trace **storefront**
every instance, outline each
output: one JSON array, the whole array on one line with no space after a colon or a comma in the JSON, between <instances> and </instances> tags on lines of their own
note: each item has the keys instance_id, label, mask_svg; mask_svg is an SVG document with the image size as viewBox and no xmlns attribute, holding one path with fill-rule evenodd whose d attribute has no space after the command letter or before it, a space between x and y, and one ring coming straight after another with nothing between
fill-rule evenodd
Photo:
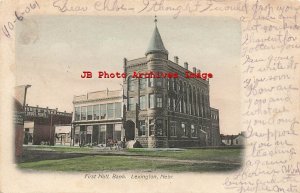
<instances>
[{"instance_id":1,"label":"storefront","mask_svg":"<svg viewBox=\"0 0 300 193\"><path fill-rule=\"evenodd\" d=\"M85 125L78 125L74 127L74 137L73 142L74 140L74 146L100 146L104 147L111 143L112 142L116 143L122 140L122 136L124 136L124 134L122 131L122 124L120 123L109 123L105 124Z\"/></svg>"},{"instance_id":2,"label":"storefront","mask_svg":"<svg viewBox=\"0 0 300 193\"><path fill-rule=\"evenodd\" d=\"M111 91L107 90L100 91L87 93L86 95L74 96L73 105L74 103L74 114L72 124L72 144L75 146L106 146L110 144L115 144L121 141L124 135L122 123L123 121L123 105L122 90L117 90Z\"/></svg>"}]
</instances>

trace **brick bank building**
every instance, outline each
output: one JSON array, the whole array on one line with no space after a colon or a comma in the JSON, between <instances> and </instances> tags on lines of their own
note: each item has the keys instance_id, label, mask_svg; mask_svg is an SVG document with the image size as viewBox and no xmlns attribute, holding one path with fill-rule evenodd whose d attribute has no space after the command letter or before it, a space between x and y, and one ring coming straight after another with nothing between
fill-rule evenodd
<instances>
[{"instance_id":1,"label":"brick bank building","mask_svg":"<svg viewBox=\"0 0 300 193\"><path fill-rule=\"evenodd\" d=\"M102 142L108 139L104 136L109 136L114 139L121 140L125 137L127 141L132 140L136 140L144 147L154 148L161 147L188 147L211 146L216 146L220 145L219 113L218 110L210 106L209 88L209 81L198 78L185 78L185 72L190 70L186 61L183 67L179 65L178 57L174 56L174 61L169 60L167 50L164 46L163 42L157 27L157 22L155 19L155 27L147 50L144 57L131 60L124 59L124 71L128 77L123 79L123 90L118 99L121 99L123 112L117 114L122 116L120 121L120 116L116 117L112 115L110 120L105 118L102 120L96 116L98 120L90 121L90 125L94 125L93 129L100 139L102 134L95 130L97 124L104 125L102 130L103 134ZM133 78L134 72L145 73L150 71L154 72L177 73L179 78ZM87 120L77 121L82 119L78 116L74 118L76 125L80 125L80 131L88 127ZM116 127L122 130L114 137L115 129L107 130L108 125L122 123L122 126ZM81 100L80 105L86 113L89 100ZM75 116L81 114L77 101L73 101L75 109ZM103 99L99 98L93 100L105 100L115 109L112 104L117 101L108 101L108 95ZM201 71L194 67L192 72L197 73ZM90 115L95 114L90 106ZM101 109L97 108L97 114L101 113ZM103 111L108 112L107 106ZM122 111L119 106L117 111ZM89 119L95 119L92 115ZM115 128L115 126L110 127Z\"/></svg>"}]
</instances>

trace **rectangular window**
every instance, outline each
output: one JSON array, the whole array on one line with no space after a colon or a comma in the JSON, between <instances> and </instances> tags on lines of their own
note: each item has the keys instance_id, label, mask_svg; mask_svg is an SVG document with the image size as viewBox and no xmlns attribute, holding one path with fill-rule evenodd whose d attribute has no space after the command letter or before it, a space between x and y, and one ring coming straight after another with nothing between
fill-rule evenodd
<instances>
[{"instance_id":1,"label":"rectangular window","mask_svg":"<svg viewBox=\"0 0 300 193\"><path fill-rule=\"evenodd\" d=\"M163 83L163 82L162 78L157 78L156 81L156 86L161 87L162 87Z\"/></svg>"},{"instance_id":2,"label":"rectangular window","mask_svg":"<svg viewBox=\"0 0 300 193\"><path fill-rule=\"evenodd\" d=\"M170 136L176 136L176 121L170 121Z\"/></svg>"},{"instance_id":3,"label":"rectangular window","mask_svg":"<svg viewBox=\"0 0 300 193\"><path fill-rule=\"evenodd\" d=\"M168 97L168 102L167 106L168 110L171 110L171 99L172 98Z\"/></svg>"},{"instance_id":4,"label":"rectangular window","mask_svg":"<svg viewBox=\"0 0 300 193\"><path fill-rule=\"evenodd\" d=\"M146 78L141 78L140 81L140 89L143 90L146 88L146 84L147 80Z\"/></svg>"},{"instance_id":5,"label":"rectangular window","mask_svg":"<svg viewBox=\"0 0 300 193\"><path fill-rule=\"evenodd\" d=\"M75 107L75 121L81 120L80 119L80 107Z\"/></svg>"},{"instance_id":6,"label":"rectangular window","mask_svg":"<svg viewBox=\"0 0 300 193\"><path fill-rule=\"evenodd\" d=\"M139 136L145 136L146 135L146 131L145 120L141 120L143 121L140 121L139 133L138 132Z\"/></svg>"},{"instance_id":7,"label":"rectangular window","mask_svg":"<svg viewBox=\"0 0 300 193\"><path fill-rule=\"evenodd\" d=\"M149 108L154 108L155 106L155 99L154 94L150 94L149 97Z\"/></svg>"},{"instance_id":8,"label":"rectangular window","mask_svg":"<svg viewBox=\"0 0 300 193\"><path fill-rule=\"evenodd\" d=\"M143 110L147 108L146 101L146 96L140 96L140 109Z\"/></svg>"},{"instance_id":9,"label":"rectangular window","mask_svg":"<svg viewBox=\"0 0 300 193\"><path fill-rule=\"evenodd\" d=\"M154 78L149 78L149 87L154 87Z\"/></svg>"},{"instance_id":10,"label":"rectangular window","mask_svg":"<svg viewBox=\"0 0 300 193\"><path fill-rule=\"evenodd\" d=\"M191 135L192 137L196 137L197 132L196 131L195 127L192 123L191 128Z\"/></svg>"},{"instance_id":11,"label":"rectangular window","mask_svg":"<svg viewBox=\"0 0 300 193\"><path fill-rule=\"evenodd\" d=\"M132 96L130 99L129 97L128 106L128 110L131 111L135 110L135 100Z\"/></svg>"},{"instance_id":12,"label":"rectangular window","mask_svg":"<svg viewBox=\"0 0 300 193\"><path fill-rule=\"evenodd\" d=\"M172 79L168 79L168 83L167 87L168 85L168 90L172 90L173 84L173 80Z\"/></svg>"},{"instance_id":13,"label":"rectangular window","mask_svg":"<svg viewBox=\"0 0 300 193\"><path fill-rule=\"evenodd\" d=\"M83 107L81 107L81 120L86 120L87 116L86 118L87 113L86 110L87 112L87 107L85 106Z\"/></svg>"},{"instance_id":14,"label":"rectangular window","mask_svg":"<svg viewBox=\"0 0 300 193\"><path fill-rule=\"evenodd\" d=\"M122 116L122 103L121 102L117 102L116 104L115 102L115 118L121 118Z\"/></svg>"},{"instance_id":15,"label":"rectangular window","mask_svg":"<svg viewBox=\"0 0 300 193\"><path fill-rule=\"evenodd\" d=\"M173 90L176 91L177 91L177 81L178 80L174 79L173 86Z\"/></svg>"},{"instance_id":16,"label":"rectangular window","mask_svg":"<svg viewBox=\"0 0 300 193\"><path fill-rule=\"evenodd\" d=\"M87 109L87 120L92 120L93 118L93 107L92 106L88 106Z\"/></svg>"},{"instance_id":17,"label":"rectangular window","mask_svg":"<svg viewBox=\"0 0 300 193\"><path fill-rule=\"evenodd\" d=\"M176 109L176 100L177 99L173 98L173 104L172 102L173 106L173 111L177 110Z\"/></svg>"},{"instance_id":18,"label":"rectangular window","mask_svg":"<svg viewBox=\"0 0 300 193\"><path fill-rule=\"evenodd\" d=\"M128 82L128 90L130 91L134 91L135 87L134 82L132 77L129 77Z\"/></svg>"},{"instance_id":19,"label":"rectangular window","mask_svg":"<svg viewBox=\"0 0 300 193\"><path fill-rule=\"evenodd\" d=\"M107 115L106 108L106 104L101 104L100 107L100 118L102 119L106 119L106 113Z\"/></svg>"},{"instance_id":20,"label":"rectangular window","mask_svg":"<svg viewBox=\"0 0 300 193\"><path fill-rule=\"evenodd\" d=\"M114 111L115 111L114 107L114 103L109 103L111 104L107 104L107 118L110 119L114 118Z\"/></svg>"},{"instance_id":21,"label":"rectangular window","mask_svg":"<svg viewBox=\"0 0 300 193\"><path fill-rule=\"evenodd\" d=\"M157 95L156 100L157 98L157 102L156 107L161 108L163 107L163 100L162 95Z\"/></svg>"},{"instance_id":22,"label":"rectangular window","mask_svg":"<svg viewBox=\"0 0 300 193\"><path fill-rule=\"evenodd\" d=\"M186 125L185 123L181 123L181 127L183 132L183 136L187 136L187 132Z\"/></svg>"},{"instance_id":23,"label":"rectangular window","mask_svg":"<svg viewBox=\"0 0 300 193\"><path fill-rule=\"evenodd\" d=\"M99 120L100 116L100 112L99 105L93 105L93 119L95 120Z\"/></svg>"},{"instance_id":24,"label":"rectangular window","mask_svg":"<svg viewBox=\"0 0 300 193\"><path fill-rule=\"evenodd\" d=\"M181 99L178 99L177 105L178 105L177 111L180 112L181 112L182 108L181 104L182 106L182 103Z\"/></svg>"},{"instance_id":25,"label":"rectangular window","mask_svg":"<svg viewBox=\"0 0 300 193\"><path fill-rule=\"evenodd\" d=\"M156 131L158 136L163 136L164 135L163 126L163 121L161 119L157 119L159 120L156 120Z\"/></svg>"},{"instance_id":26,"label":"rectangular window","mask_svg":"<svg viewBox=\"0 0 300 193\"><path fill-rule=\"evenodd\" d=\"M149 122L149 136L154 136L154 119L150 119Z\"/></svg>"}]
</instances>

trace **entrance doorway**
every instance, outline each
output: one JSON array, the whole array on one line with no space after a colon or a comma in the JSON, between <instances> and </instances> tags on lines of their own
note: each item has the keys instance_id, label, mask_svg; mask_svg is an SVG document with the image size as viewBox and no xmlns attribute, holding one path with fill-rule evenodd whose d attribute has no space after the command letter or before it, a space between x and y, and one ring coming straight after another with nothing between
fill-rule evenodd
<instances>
[{"instance_id":1,"label":"entrance doorway","mask_svg":"<svg viewBox=\"0 0 300 193\"><path fill-rule=\"evenodd\" d=\"M113 133L113 124L107 124L106 127L106 141L108 142L114 139L113 136L114 138Z\"/></svg>"},{"instance_id":2,"label":"entrance doorway","mask_svg":"<svg viewBox=\"0 0 300 193\"><path fill-rule=\"evenodd\" d=\"M135 123L133 121L129 120L128 119L125 123L124 130L125 128L125 135L126 141L133 140L134 140L135 136Z\"/></svg>"}]
</instances>

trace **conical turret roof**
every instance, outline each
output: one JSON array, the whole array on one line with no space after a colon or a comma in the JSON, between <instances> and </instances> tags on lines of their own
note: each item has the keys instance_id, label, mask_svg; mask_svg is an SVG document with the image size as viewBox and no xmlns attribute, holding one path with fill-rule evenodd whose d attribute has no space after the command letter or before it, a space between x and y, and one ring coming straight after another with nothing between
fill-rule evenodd
<instances>
[{"instance_id":1,"label":"conical turret roof","mask_svg":"<svg viewBox=\"0 0 300 193\"><path fill-rule=\"evenodd\" d=\"M168 52L165 48L163 42L156 24L157 20L155 18L155 26L149 45L147 51L146 50L146 55L150 53L157 52L161 52L167 54L168 54Z\"/></svg>"}]
</instances>

